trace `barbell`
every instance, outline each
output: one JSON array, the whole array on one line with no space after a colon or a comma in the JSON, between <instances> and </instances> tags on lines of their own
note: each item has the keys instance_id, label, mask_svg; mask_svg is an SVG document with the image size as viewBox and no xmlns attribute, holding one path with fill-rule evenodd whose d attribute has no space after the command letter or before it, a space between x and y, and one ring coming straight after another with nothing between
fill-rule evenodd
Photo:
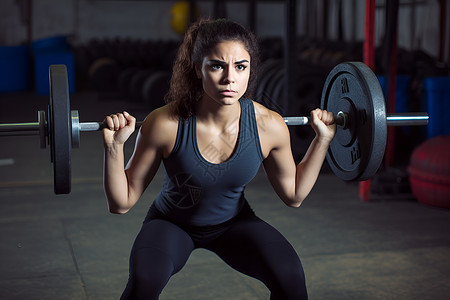
<instances>
[{"instance_id":1,"label":"barbell","mask_svg":"<svg viewBox=\"0 0 450 300\"><path fill-rule=\"evenodd\" d=\"M427 125L429 117L427 113L408 113L386 114L385 101L378 79L368 66L360 62L345 62L334 67L328 75L322 91L321 102L321 108L333 112L337 126L336 136L331 143L327 155L327 161L336 176L347 181L365 180L373 176L380 166L385 152L387 133L387 126ZM80 131L100 131L106 126L101 122L80 122L78 110L70 110L70 103L67 70L65 65L50 65L49 71L50 97L47 111L38 111L38 122L0 124L0 135L6 136L23 135L39 135L41 149L49 145L53 167L54 194L68 194L71 190L71 149L80 147ZM305 125L310 124L310 117L283 117L287 125ZM143 123L138 121L135 125L139 126Z\"/></svg>"}]
</instances>

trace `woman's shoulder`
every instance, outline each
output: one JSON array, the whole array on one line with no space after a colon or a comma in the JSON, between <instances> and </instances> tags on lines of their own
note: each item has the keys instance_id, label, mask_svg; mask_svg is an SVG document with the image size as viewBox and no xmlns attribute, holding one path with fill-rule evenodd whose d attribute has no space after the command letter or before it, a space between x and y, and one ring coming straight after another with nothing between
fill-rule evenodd
<instances>
[{"instance_id":1,"label":"woman's shoulder","mask_svg":"<svg viewBox=\"0 0 450 300\"><path fill-rule=\"evenodd\" d=\"M178 119L173 112L169 105L165 105L155 109L151 112L149 114L146 118L144 122L156 122L157 124L164 123L162 124L171 123L177 123Z\"/></svg>"},{"instance_id":2,"label":"woman's shoulder","mask_svg":"<svg viewBox=\"0 0 450 300\"><path fill-rule=\"evenodd\" d=\"M255 112L256 120L260 141L263 157L266 158L272 150L278 148L283 147L283 145L289 145L290 141L289 132L285 122L282 116L276 112L267 108L261 104L254 101Z\"/></svg>"},{"instance_id":3,"label":"woman's shoulder","mask_svg":"<svg viewBox=\"0 0 450 300\"><path fill-rule=\"evenodd\" d=\"M173 140L176 137L178 125L178 119L172 112L168 105L166 105L152 111L145 119L142 125L141 130L142 135L150 138L153 142L162 143Z\"/></svg>"},{"instance_id":4,"label":"woman's shoulder","mask_svg":"<svg viewBox=\"0 0 450 300\"><path fill-rule=\"evenodd\" d=\"M260 127L269 127L266 129L273 129L276 131L280 129L280 126L285 128L285 122L282 116L276 112L255 101L253 101L256 119L259 128Z\"/></svg>"}]
</instances>

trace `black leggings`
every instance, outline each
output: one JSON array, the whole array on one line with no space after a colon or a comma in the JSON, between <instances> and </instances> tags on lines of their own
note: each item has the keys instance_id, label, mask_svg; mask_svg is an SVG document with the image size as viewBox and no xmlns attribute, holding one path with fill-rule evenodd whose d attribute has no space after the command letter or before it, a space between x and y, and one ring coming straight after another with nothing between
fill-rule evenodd
<instances>
[{"instance_id":1,"label":"black leggings","mask_svg":"<svg viewBox=\"0 0 450 300\"><path fill-rule=\"evenodd\" d=\"M153 207L134 243L130 258L130 273L127 286L121 297L122 300L141 299L149 300L158 298L171 276L180 271L185 264L193 250L197 248L205 248L215 253L234 269L262 281L271 292L271 300L294 300L308 299L307 294L303 269L299 258L292 246L278 231L255 215L247 203L238 216L223 224L207 227L187 228L178 226L162 217Z\"/></svg>"}]
</instances>

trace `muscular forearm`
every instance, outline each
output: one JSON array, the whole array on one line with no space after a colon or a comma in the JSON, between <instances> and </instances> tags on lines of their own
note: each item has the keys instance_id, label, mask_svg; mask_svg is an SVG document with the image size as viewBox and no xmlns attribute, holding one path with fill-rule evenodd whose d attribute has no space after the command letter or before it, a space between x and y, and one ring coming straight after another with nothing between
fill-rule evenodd
<instances>
[{"instance_id":1,"label":"muscular forearm","mask_svg":"<svg viewBox=\"0 0 450 300\"><path fill-rule=\"evenodd\" d=\"M301 162L297 165L296 174L296 188L295 192L296 198L296 206L300 205L301 203L311 191L317 179L324 161L330 142L326 139L322 139L316 136L312 142L305 155Z\"/></svg>"},{"instance_id":2,"label":"muscular forearm","mask_svg":"<svg viewBox=\"0 0 450 300\"><path fill-rule=\"evenodd\" d=\"M104 159L104 188L108 203L109 209L112 213L124 213L128 211L130 207L128 204L128 182L124 167L124 157L123 144L113 144L105 146Z\"/></svg>"},{"instance_id":3,"label":"muscular forearm","mask_svg":"<svg viewBox=\"0 0 450 300\"><path fill-rule=\"evenodd\" d=\"M267 127L271 130L264 131L265 135L261 138L263 146L267 144L270 151L264 161L264 167L269 179L273 186L277 194L284 203L291 207L299 207L303 201L311 191L318 177L331 141L334 137L336 130L336 124L333 123L333 114L329 112L318 109L311 112L311 124L316 134L316 136L311 143L302 161L297 165L295 165L289 141L290 137L288 129L284 121L281 117L277 118Z\"/></svg>"}]
</instances>

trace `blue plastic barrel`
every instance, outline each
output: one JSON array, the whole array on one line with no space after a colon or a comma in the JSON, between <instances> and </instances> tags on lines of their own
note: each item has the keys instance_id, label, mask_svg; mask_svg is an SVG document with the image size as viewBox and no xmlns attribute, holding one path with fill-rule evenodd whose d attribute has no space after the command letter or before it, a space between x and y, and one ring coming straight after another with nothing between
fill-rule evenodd
<instances>
[{"instance_id":1,"label":"blue plastic barrel","mask_svg":"<svg viewBox=\"0 0 450 300\"><path fill-rule=\"evenodd\" d=\"M74 93L75 89L75 74L74 55L67 40L67 36L62 35L60 36L53 36L33 41L32 45L34 60L34 69L36 92L41 95L49 95L49 77L48 79L49 66L53 64L63 64L67 67L69 86L69 93Z\"/></svg>"},{"instance_id":2,"label":"blue plastic barrel","mask_svg":"<svg viewBox=\"0 0 450 300\"><path fill-rule=\"evenodd\" d=\"M30 54L28 46L0 46L0 92L3 93L24 91L29 89L30 85Z\"/></svg>"},{"instance_id":3,"label":"blue plastic barrel","mask_svg":"<svg viewBox=\"0 0 450 300\"><path fill-rule=\"evenodd\" d=\"M409 103L409 89L410 77L406 75L396 75L396 82L395 105L395 112L410 112ZM383 76L377 76L384 94L386 100L388 100L386 88L386 78ZM388 105L388 103L385 104Z\"/></svg>"},{"instance_id":4,"label":"blue plastic barrel","mask_svg":"<svg viewBox=\"0 0 450 300\"><path fill-rule=\"evenodd\" d=\"M35 55L43 52L56 51L66 51L70 50L70 48L67 40L67 36L62 35L60 36L55 36L39 39L32 42L32 48L33 52Z\"/></svg>"},{"instance_id":5,"label":"blue plastic barrel","mask_svg":"<svg viewBox=\"0 0 450 300\"><path fill-rule=\"evenodd\" d=\"M450 135L450 126L448 125L450 118L450 77L426 77L423 82L423 105L427 111L430 117L427 129L429 138L441 135Z\"/></svg>"}]
</instances>

